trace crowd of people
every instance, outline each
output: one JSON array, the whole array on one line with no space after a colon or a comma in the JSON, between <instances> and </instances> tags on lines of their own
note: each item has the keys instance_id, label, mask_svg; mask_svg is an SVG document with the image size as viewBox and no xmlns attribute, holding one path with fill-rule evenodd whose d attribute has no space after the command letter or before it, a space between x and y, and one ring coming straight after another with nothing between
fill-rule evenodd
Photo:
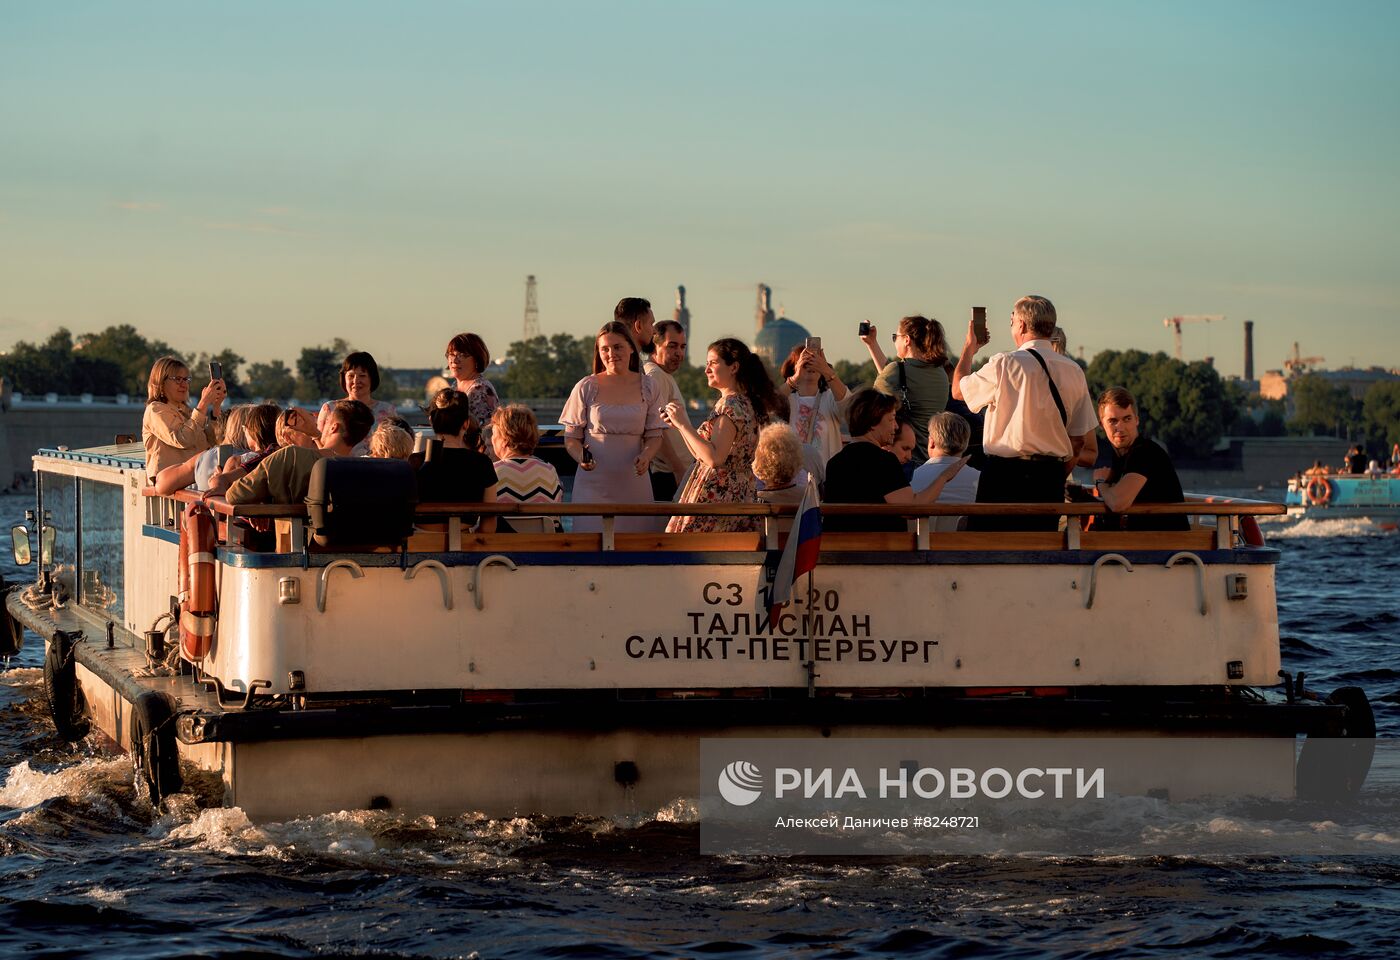
<instances>
[{"instance_id":1,"label":"crowd of people","mask_svg":"<svg viewBox=\"0 0 1400 960\"><path fill-rule=\"evenodd\" d=\"M723 337L708 346L704 364L706 383L716 396L707 416L695 426L674 376L686 356L686 330L676 321L657 322L647 299L624 297L594 339L592 371L574 386L560 414L564 449L577 465L570 500L590 504L797 503L811 482L828 502L849 504L1062 503L1073 466L1095 461L1095 432L1101 424L1113 451L1112 463L1095 471L1097 495L1115 512L1137 503L1181 502L1181 488L1166 452L1138 433L1135 399L1122 388L1112 388L1092 403L1082 368L1068 356L1053 304L1042 296L1017 300L1009 318L1013 350L996 354L974 372L974 356L991 340L984 327L970 322L960 355L953 359L942 324L925 316L904 316L892 336L895 358L885 357L874 324L862 323L859 334L879 372L873 388L847 390L816 339L809 339L784 358L776 385L761 359L741 340ZM434 436L424 444L390 403L373 399L381 374L371 354L353 351L340 366L344 398L325 402L314 418L301 408L249 403L223 412L226 384L215 376L190 405L190 369L175 357L162 357L152 367L142 433L150 479L160 494L190 487L234 504L302 502L319 458L361 456L408 460L416 472L420 503L563 503L564 487L555 468L536 455L540 429L530 408L504 403L484 375L491 355L480 335L462 332L447 342L444 361L455 382L432 397L425 410ZM615 517L616 531L750 531L760 528L755 516L697 515ZM938 517L934 529L1055 529L1058 516ZM825 525L832 530L907 530L909 521L893 512L884 515L829 517ZM474 517L480 532L559 529L553 517ZM1177 528L1185 517L1131 516L1128 529ZM600 530L599 516L578 516L574 531Z\"/></svg>"},{"instance_id":2,"label":"crowd of people","mask_svg":"<svg viewBox=\"0 0 1400 960\"><path fill-rule=\"evenodd\" d=\"M1360 444L1352 445L1339 468L1333 468L1316 459L1311 467L1301 473L1307 477L1339 475L1366 476L1377 478L1389 475L1400 476L1400 442L1392 447L1389 462L1383 463L1381 459L1370 458Z\"/></svg>"}]
</instances>

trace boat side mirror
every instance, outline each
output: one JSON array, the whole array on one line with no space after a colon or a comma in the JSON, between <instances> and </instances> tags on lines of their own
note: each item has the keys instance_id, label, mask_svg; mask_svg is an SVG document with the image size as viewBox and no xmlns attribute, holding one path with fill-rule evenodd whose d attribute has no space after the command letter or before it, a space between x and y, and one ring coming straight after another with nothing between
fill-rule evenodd
<instances>
[{"instance_id":1,"label":"boat side mirror","mask_svg":"<svg viewBox=\"0 0 1400 960\"><path fill-rule=\"evenodd\" d=\"M13 558L15 565L20 567L27 566L32 562L31 546L27 527L22 524L12 526L11 531Z\"/></svg>"},{"instance_id":2,"label":"boat side mirror","mask_svg":"<svg viewBox=\"0 0 1400 960\"><path fill-rule=\"evenodd\" d=\"M51 566L53 562L57 528L52 526L45 526L40 537L40 561L42 566L47 567Z\"/></svg>"}]
</instances>

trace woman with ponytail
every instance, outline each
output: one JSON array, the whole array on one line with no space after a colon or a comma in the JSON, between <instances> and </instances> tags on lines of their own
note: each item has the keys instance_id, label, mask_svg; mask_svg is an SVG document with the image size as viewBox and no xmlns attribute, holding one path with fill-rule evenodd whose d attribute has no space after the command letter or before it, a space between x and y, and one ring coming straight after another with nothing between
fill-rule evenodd
<instances>
[{"instance_id":1,"label":"woman with ponytail","mask_svg":"<svg viewBox=\"0 0 1400 960\"><path fill-rule=\"evenodd\" d=\"M912 421L916 437L912 466L917 466L927 459L928 432L927 425L930 419L947 407L950 394L949 375L952 368L944 329L939 321L917 315L902 317L893 338L897 358L889 363L876 341L876 331L873 325L860 338L866 345L879 373L874 385L875 389L899 400Z\"/></svg>"},{"instance_id":2,"label":"woman with ponytail","mask_svg":"<svg viewBox=\"0 0 1400 960\"><path fill-rule=\"evenodd\" d=\"M695 430L677 403L667 404L664 418L680 435L697 462L677 501L681 503L757 503L756 483L751 467L760 427L770 419L781 404L763 362L738 339L725 338L710 344L705 365L707 384L721 394L712 414ZM745 532L759 529L758 517L678 516L669 521L666 532Z\"/></svg>"}]
</instances>

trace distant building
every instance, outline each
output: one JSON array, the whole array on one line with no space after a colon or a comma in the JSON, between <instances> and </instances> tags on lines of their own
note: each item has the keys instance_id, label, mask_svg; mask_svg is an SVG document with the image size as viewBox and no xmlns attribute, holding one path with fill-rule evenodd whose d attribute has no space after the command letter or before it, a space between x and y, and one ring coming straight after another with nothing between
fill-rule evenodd
<instances>
[{"instance_id":1,"label":"distant building","mask_svg":"<svg viewBox=\"0 0 1400 960\"><path fill-rule=\"evenodd\" d=\"M804 342L811 335L805 327L783 316L775 316L771 303L771 288L761 282L758 286L756 317L757 330L754 342L754 350L770 368L770 373L776 375L785 359L794 347Z\"/></svg>"},{"instance_id":2,"label":"distant building","mask_svg":"<svg viewBox=\"0 0 1400 960\"><path fill-rule=\"evenodd\" d=\"M1362 370L1348 367L1338 370L1308 370L1287 374L1278 370L1266 371L1260 380L1260 398L1272 400L1287 399L1291 385L1299 376L1310 375L1320 377L1330 385L1347 390L1353 398L1360 400L1373 383L1400 380L1400 372L1377 367Z\"/></svg>"},{"instance_id":3,"label":"distant building","mask_svg":"<svg viewBox=\"0 0 1400 960\"><path fill-rule=\"evenodd\" d=\"M443 380L443 367L427 368L390 368L380 367L381 380L392 381L401 392L414 396L423 396L425 400L430 394L429 385L434 379Z\"/></svg>"}]
</instances>

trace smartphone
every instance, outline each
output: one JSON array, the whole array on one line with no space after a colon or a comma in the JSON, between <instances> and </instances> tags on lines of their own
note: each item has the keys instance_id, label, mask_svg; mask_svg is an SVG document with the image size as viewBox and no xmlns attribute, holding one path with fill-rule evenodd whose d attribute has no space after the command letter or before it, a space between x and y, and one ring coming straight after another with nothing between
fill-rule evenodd
<instances>
[{"instance_id":1,"label":"smartphone","mask_svg":"<svg viewBox=\"0 0 1400 960\"><path fill-rule=\"evenodd\" d=\"M221 362L211 360L208 365L209 371L210 380L221 380L223 379Z\"/></svg>"},{"instance_id":2,"label":"smartphone","mask_svg":"<svg viewBox=\"0 0 1400 960\"><path fill-rule=\"evenodd\" d=\"M582 464L591 464L594 458L589 449L586 446L583 451Z\"/></svg>"},{"instance_id":3,"label":"smartphone","mask_svg":"<svg viewBox=\"0 0 1400 960\"><path fill-rule=\"evenodd\" d=\"M988 330L986 316L986 307L973 306L972 309L972 320L976 337L979 343L984 344L988 343L990 339L990 335Z\"/></svg>"},{"instance_id":4,"label":"smartphone","mask_svg":"<svg viewBox=\"0 0 1400 960\"><path fill-rule=\"evenodd\" d=\"M867 321L860 321L858 328L858 336L868 336L871 331L871 323Z\"/></svg>"},{"instance_id":5,"label":"smartphone","mask_svg":"<svg viewBox=\"0 0 1400 960\"><path fill-rule=\"evenodd\" d=\"M805 348L814 352L817 353L821 351L821 337L808 337L805 341Z\"/></svg>"}]
</instances>

